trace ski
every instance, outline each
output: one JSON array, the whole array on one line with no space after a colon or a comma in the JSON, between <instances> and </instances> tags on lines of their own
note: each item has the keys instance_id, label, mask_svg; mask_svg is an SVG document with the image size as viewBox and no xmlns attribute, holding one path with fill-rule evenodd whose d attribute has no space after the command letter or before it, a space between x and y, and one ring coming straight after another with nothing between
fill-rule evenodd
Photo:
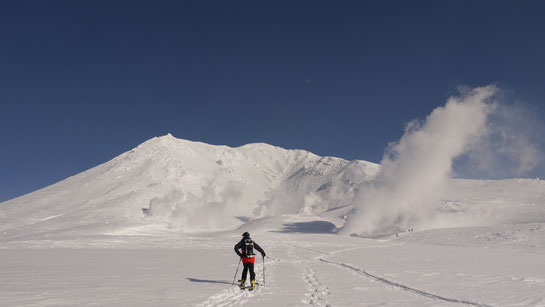
<instances>
[{"instance_id":1,"label":"ski","mask_svg":"<svg viewBox=\"0 0 545 307\"><path fill-rule=\"evenodd\" d=\"M239 288L242 290L245 290L252 291L257 289L259 285L259 283L257 283L256 282L255 287L250 286L252 285L245 286L247 285L241 286L239 284Z\"/></svg>"}]
</instances>

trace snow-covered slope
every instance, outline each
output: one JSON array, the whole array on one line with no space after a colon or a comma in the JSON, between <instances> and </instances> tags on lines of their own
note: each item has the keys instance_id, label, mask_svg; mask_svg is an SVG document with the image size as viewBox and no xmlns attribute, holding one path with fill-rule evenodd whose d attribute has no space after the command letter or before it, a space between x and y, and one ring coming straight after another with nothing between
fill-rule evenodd
<instances>
[{"instance_id":1,"label":"snow-covered slope","mask_svg":"<svg viewBox=\"0 0 545 307\"><path fill-rule=\"evenodd\" d=\"M344 224L346 216L351 213L355 192L362 183L371 183L380 169L379 165L363 161L349 161L332 157L321 157L303 150L288 150L265 144L251 144L236 148L216 146L174 138L171 134L152 139L106 163L38 191L0 204L0 240L7 242L38 240L58 243L63 239L80 239L101 236L229 230L244 227L251 229L292 229L298 225L305 225L303 231L333 232ZM452 180L452 186L437 205L438 209L424 229L469 226L482 226L510 223L545 222L545 181L525 179L495 181L475 180ZM308 224L298 224L290 216L295 216Z\"/></svg>"},{"instance_id":2,"label":"snow-covered slope","mask_svg":"<svg viewBox=\"0 0 545 307\"><path fill-rule=\"evenodd\" d=\"M0 270L3 278L0 284L0 306L245 306L249 304L264 306L448 306L457 305L484 306L545 306L545 181L528 179L498 180L452 180L425 228L372 238L334 235L351 213L359 186L371 185L380 167L372 163L317 156L303 150L288 150L264 144L252 144L236 148L184 141L169 135L152 139L108 162L39 191L0 204ZM267 251L267 257L258 259L256 269L259 288L254 292L243 291L231 285L239 261L232 249L245 230Z\"/></svg>"},{"instance_id":3,"label":"snow-covered slope","mask_svg":"<svg viewBox=\"0 0 545 307\"><path fill-rule=\"evenodd\" d=\"M38 191L4 203L0 204L0 231L4 233L3 238L44 237L109 233L120 228L164 222L184 231L229 229L256 218L282 214L315 214L333 208L349 204L356 186L363 181L371 180L379 169L378 165L362 161L351 161L330 157L321 157L302 150L288 150L265 144L251 144L236 148L217 146L177 139L169 134L162 137L154 138L106 163Z\"/></svg>"}]
</instances>

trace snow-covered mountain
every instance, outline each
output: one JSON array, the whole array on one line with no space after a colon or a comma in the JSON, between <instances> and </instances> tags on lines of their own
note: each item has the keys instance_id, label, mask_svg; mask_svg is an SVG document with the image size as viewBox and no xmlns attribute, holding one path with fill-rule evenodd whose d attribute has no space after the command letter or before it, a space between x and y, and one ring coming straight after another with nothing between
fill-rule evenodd
<instances>
[{"instance_id":1,"label":"snow-covered mountain","mask_svg":"<svg viewBox=\"0 0 545 307\"><path fill-rule=\"evenodd\" d=\"M346 216L350 214L358 186L373 184L373 179L381 169L379 165L363 161L349 161L332 157L321 157L304 150L288 150L265 144L251 144L235 148L211 145L179 139L169 134L146 141L136 148L96 167L38 191L0 204L0 231L2 241L49 240L56 242L63 238L80 238L99 235L126 234L147 234L158 229L187 232L228 230L243 226L249 229L290 227L290 216L296 216L298 220L315 221L314 227L324 227L319 231L330 231L343 226ZM480 226L516 222L545 222L545 182L540 180L515 179L497 181L453 180L452 187L437 205L437 211L429 220L427 229L460 226Z\"/></svg>"},{"instance_id":2,"label":"snow-covered mountain","mask_svg":"<svg viewBox=\"0 0 545 307\"><path fill-rule=\"evenodd\" d=\"M236 148L216 146L174 138L169 134L146 141L136 148L117 157L110 161L38 191L0 204L0 231L5 232L4 237L26 235L61 236L66 232L83 234L110 231L116 227L161 221L185 230L215 230L232 228L252 219L283 214L315 214L350 203L356 186L362 182L371 180L379 169L379 165L363 161L351 161L330 157L321 157L304 150L288 150L265 144L251 144Z\"/></svg>"},{"instance_id":3,"label":"snow-covered mountain","mask_svg":"<svg viewBox=\"0 0 545 307\"><path fill-rule=\"evenodd\" d=\"M43 189L0 204L0 268L3 278L0 288L0 306L243 306L254 303L264 306L449 306L453 304L479 306L545 306L545 267L542 262L545 251L545 181L536 179L484 180L451 180L430 214L423 213L429 226L404 229L401 223L395 225L401 232L372 238L336 235L337 229L353 216L353 208L366 204L357 204L366 188L379 182L381 167L373 163L318 156L304 150L288 150L264 144L254 144L233 148L186 141L168 135L152 139L108 162ZM230 284L240 276L233 247L245 230L267 251L267 256L256 261L257 280L261 285L256 291L242 291ZM416 184L415 193L426 193L430 187Z\"/></svg>"}]
</instances>

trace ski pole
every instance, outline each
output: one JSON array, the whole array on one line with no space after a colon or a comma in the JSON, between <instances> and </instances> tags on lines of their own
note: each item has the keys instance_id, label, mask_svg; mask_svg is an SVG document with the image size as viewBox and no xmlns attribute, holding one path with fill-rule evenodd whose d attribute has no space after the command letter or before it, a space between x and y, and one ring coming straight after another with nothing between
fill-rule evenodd
<instances>
[{"instance_id":1,"label":"ski pole","mask_svg":"<svg viewBox=\"0 0 545 307\"><path fill-rule=\"evenodd\" d=\"M263 262L263 285L265 288L265 267L264 256L262 256Z\"/></svg>"},{"instance_id":2,"label":"ski pole","mask_svg":"<svg viewBox=\"0 0 545 307\"><path fill-rule=\"evenodd\" d=\"M238 272L242 258L240 258L237 267L233 280L232 285L234 285L235 280L238 273Z\"/></svg>"}]
</instances>

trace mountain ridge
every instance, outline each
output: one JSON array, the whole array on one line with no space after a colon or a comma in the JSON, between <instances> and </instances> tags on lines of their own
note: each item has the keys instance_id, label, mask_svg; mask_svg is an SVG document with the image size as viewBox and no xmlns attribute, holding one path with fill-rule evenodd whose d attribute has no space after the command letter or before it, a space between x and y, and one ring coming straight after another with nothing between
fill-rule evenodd
<instances>
[{"instance_id":1,"label":"mountain ridge","mask_svg":"<svg viewBox=\"0 0 545 307\"><path fill-rule=\"evenodd\" d=\"M263 143L254 143L233 148L223 145L219 146L179 139L168 134L144 142L138 146L104 163L47 187L0 204L1 231L26 228L25 232L38 234L45 230L54 232L57 227L68 229L85 229L88 225L101 224L100 229L107 228L111 224L139 224L143 222L163 222L182 229L223 229L241 226L239 217L244 216L250 219L286 213L299 213L312 214L334 207L351 198L354 187L363 180L371 180L380 167L373 163L362 161L348 161L340 158L319 156L305 150L290 150ZM142 209L147 213L144 217Z\"/></svg>"},{"instance_id":2,"label":"mountain ridge","mask_svg":"<svg viewBox=\"0 0 545 307\"><path fill-rule=\"evenodd\" d=\"M178 139L169 134L151 139L109 161L47 187L0 204L0 242L41 242L45 245L97 237L97 242L104 242L113 237L163 233L229 231L247 227L264 231L306 231L333 232L344 225L357 200L355 195L362 186L375 184L374 179L380 171L381 165L359 160L349 161L334 157L322 157L303 150L290 150L262 143L249 144L234 148ZM532 179L488 180L452 179L452 189L443 195L427 225L420 229L481 226L503 223L545 222L545 181Z\"/></svg>"}]
</instances>

